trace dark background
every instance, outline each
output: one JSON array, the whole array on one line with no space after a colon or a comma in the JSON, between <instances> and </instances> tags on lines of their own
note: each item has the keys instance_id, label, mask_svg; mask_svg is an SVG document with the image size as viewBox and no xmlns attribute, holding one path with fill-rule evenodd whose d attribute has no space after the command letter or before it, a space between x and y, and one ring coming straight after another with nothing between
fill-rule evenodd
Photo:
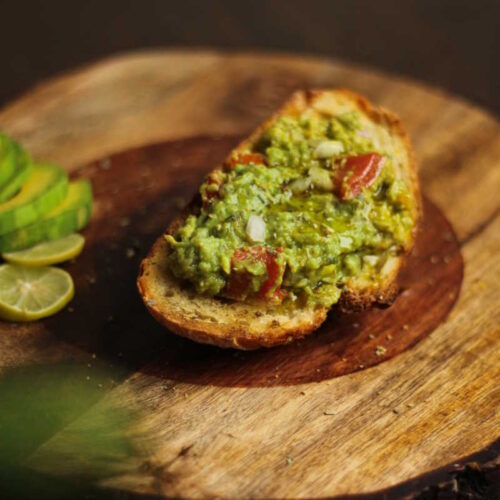
<instances>
[{"instance_id":1,"label":"dark background","mask_svg":"<svg viewBox=\"0 0 500 500\"><path fill-rule=\"evenodd\" d=\"M401 74L435 85L473 101L495 113L500 114L500 0L267 0L220 0L206 1L184 0L177 1L159 0L48 0L22 1L0 0L0 58L2 65L0 84L0 105L18 95L39 80L113 53L149 47L187 46L232 49L285 51L328 56Z\"/></svg>"}]
</instances>

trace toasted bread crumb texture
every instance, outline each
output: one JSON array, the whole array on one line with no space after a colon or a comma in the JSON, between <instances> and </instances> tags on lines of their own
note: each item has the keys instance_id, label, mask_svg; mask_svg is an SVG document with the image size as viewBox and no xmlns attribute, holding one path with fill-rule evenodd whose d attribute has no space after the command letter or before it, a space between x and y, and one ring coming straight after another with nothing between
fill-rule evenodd
<instances>
[{"instance_id":1,"label":"toasted bread crumb texture","mask_svg":"<svg viewBox=\"0 0 500 500\"><path fill-rule=\"evenodd\" d=\"M318 305L308 305L304 307L280 306L262 301L234 301L197 294L194 289L181 283L170 274L168 267L168 258L169 247L164 237L160 237L146 259L142 262L138 283L139 290L148 309L157 320L174 332L197 341L228 347L246 349L283 344L305 335L316 329L325 320L328 308ZM325 116L336 116L356 110L360 114L363 127L382 150L387 151L391 156L395 176L408 186L412 196L411 213L413 228L400 254L391 256L384 265L378 280L374 281L363 277L351 277L339 300L339 307L344 311L363 309L375 303L391 303L397 291L396 278L403 261L404 254L410 251L413 245L421 206L415 165L409 141L397 117L384 110L375 108L364 98L345 90L297 92L278 112L238 146L228 157L225 164L231 161L235 154L251 152L264 131L270 127L280 116L298 116L307 109ZM167 233L172 234L181 226L186 217L185 213L172 223ZM188 212L198 210L196 202L190 206ZM218 169L225 169L222 164Z\"/></svg>"},{"instance_id":2,"label":"toasted bread crumb texture","mask_svg":"<svg viewBox=\"0 0 500 500\"><path fill-rule=\"evenodd\" d=\"M318 327L326 319L327 309L323 308L296 309L267 306L265 302L246 302L230 301L196 294L192 289L180 286L177 280L172 277L168 269L167 255L168 247L164 238L158 238L148 258L142 262L138 284L139 290L150 313L161 323L174 332L197 341L227 347L250 349L288 343L309 333Z\"/></svg>"}]
</instances>

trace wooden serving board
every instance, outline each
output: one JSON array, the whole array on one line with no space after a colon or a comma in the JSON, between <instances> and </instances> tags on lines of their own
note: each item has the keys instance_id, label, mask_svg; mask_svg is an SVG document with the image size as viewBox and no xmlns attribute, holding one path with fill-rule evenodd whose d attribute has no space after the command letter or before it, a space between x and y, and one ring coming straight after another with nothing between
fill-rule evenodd
<instances>
[{"instance_id":1,"label":"wooden serving board","mask_svg":"<svg viewBox=\"0 0 500 500\"><path fill-rule=\"evenodd\" d=\"M464 102L410 82L333 62L287 56L172 51L139 53L111 59L42 85L0 112L0 128L23 142L36 158L55 161L93 181L97 202L83 255L66 266L75 278L77 294L71 306L55 317L30 325L0 324L0 470L0 489L16 495L30 486L55 498L78 484L79 492L126 492L132 495L252 497L312 497L381 492L397 497L448 478L454 464L475 453L480 463L498 464L500 347L499 239L500 125L494 118ZM350 316L331 314L323 329L306 340L286 347L246 353L201 346L168 333L147 314L134 287L138 264L155 237L190 197L204 175L243 135L269 114L297 87L350 87L398 113L411 133L420 165L420 177L426 198L424 219L416 248L402 277L402 291L392 308Z\"/></svg>"}]
</instances>

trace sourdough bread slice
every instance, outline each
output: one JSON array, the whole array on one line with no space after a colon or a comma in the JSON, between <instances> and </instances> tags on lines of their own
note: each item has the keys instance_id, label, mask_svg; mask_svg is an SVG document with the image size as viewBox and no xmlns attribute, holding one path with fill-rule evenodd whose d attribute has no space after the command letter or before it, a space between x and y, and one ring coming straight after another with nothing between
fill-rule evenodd
<instances>
[{"instance_id":1,"label":"sourdough bread slice","mask_svg":"<svg viewBox=\"0 0 500 500\"><path fill-rule=\"evenodd\" d=\"M137 283L139 291L149 312L163 325L178 334L200 342L241 349L252 349L288 343L317 329L326 318L329 309L322 307L301 308L270 305L262 301L248 301L242 302L199 295L191 288L183 285L169 273L167 261L168 246L163 234L156 241L147 257L142 261ZM415 162L409 139L398 118L386 110L374 107L364 98L348 90L332 90L298 91L268 120L259 127L232 151L225 162L216 168L224 168L235 152L241 153L250 151L263 132L280 116L297 116L308 108L324 115L336 115L355 110L359 111L363 127L380 146L392 155L396 176L405 182L409 187L414 199L412 217L414 224L411 238L399 256L388 259L382 269L380 279L377 283L353 279L347 282L337 307L344 311L361 310L375 304L390 304L394 299L397 289L396 279L405 257L413 246L421 210L421 203ZM199 200L194 200L179 217L175 219L165 233L173 234L189 213L199 210Z\"/></svg>"}]
</instances>

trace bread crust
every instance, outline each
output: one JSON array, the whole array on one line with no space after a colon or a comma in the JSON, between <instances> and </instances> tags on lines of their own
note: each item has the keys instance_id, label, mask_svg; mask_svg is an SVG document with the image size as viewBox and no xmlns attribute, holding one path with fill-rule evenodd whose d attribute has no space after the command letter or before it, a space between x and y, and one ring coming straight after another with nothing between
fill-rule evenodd
<instances>
[{"instance_id":1,"label":"bread crust","mask_svg":"<svg viewBox=\"0 0 500 500\"><path fill-rule=\"evenodd\" d=\"M137 283L139 292L148 310L157 321L175 333L199 342L247 350L284 344L303 337L318 328L326 318L329 309L323 307L296 309L275 308L261 302L239 302L213 297L203 297L196 294L189 287L185 287L170 275L167 264L168 247L163 234L158 238L148 255L141 263ZM397 116L382 108L374 106L365 98L347 89L296 91L282 107L236 147L216 169L227 169L233 153L249 151L265 130L280 116L298 114L310 107L321 112L328 111L328 106L337 105L360 110L375 124L384 127L392 138L398 139L406 155L406 162L402 165L400 174L410 187L414 200L412 217L414 221L411 237L403 253L396 259L382 282L371 285L351 283L344 290L337 306L343 312L359 311L374 305L390 305L397 295L397 277L405 257L412 250L418 229L418 222L421 216L422 207L415 159L409 138ZM171 223L165 234L173 234L190 213L196 213L200 206L200 199L198 195Z\"/></svg>"}]
</instances>

